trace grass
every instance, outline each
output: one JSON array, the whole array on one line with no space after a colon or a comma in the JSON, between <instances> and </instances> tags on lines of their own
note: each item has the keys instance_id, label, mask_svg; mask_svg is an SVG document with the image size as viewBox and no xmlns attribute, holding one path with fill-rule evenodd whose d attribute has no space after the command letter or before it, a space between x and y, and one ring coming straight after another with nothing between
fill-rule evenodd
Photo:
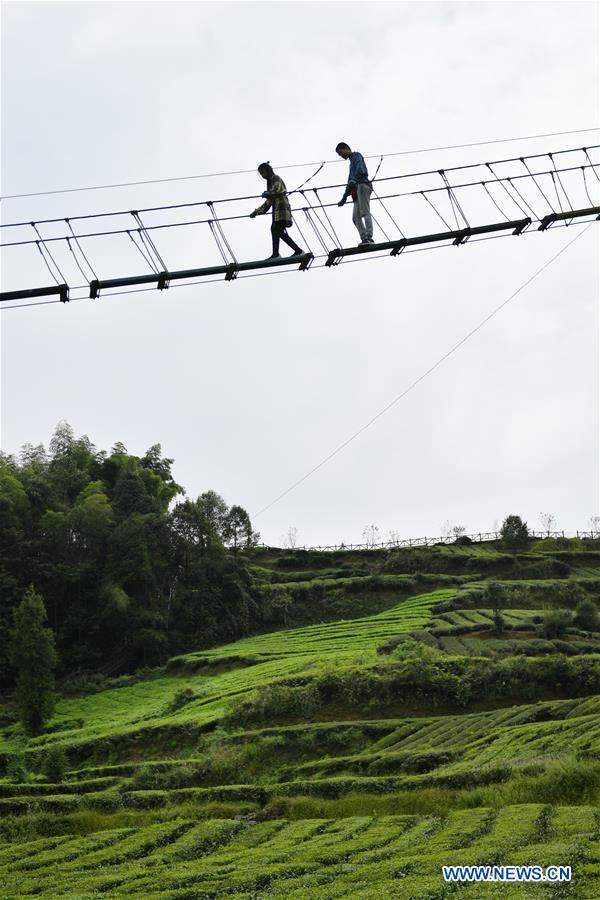
<instances>
[{"instance_id":1,"label":"grass","mask_svg":"<svg viewBox=\"0 0 600 900\"><path fill-rule=\"evenodd\" d=\"M600 656L593 655L600 635L566 635L566 641L541 641L535 627L547 609L557 608L573 584L594 598L600 584L600 553L577 544L540 541L518 559L491 545L369 552L254 551L251 562L255 576L269 589L287 592L291 598L290 623L307 622L176 657L163 668L83 693L61 695L49 730L27 742L5 704L0 710L0 891L3 900L34 896L86 900L91 896L285 898L447 898L455 893L440 877L442 863L572 863L576 879L569 886L460 885L465 897L600 897L600 695L593 691ZM463 708L398 695L381 702L376 682L406 664L457 674L459 692L469 666L487 668L515 656L540 674L522 697L502 683ZM344 687L340 698L305 709L302 716L268 714L252 724L234 723L231 710L282 690L292 694L319 683ZM509 589L509 604L502 614L511 629L499 637L491 630L493 611L480 601L492 575ZM66 751L70 765L62 783L52 784L39 773L46 748L58 744ZM2 763L22 751L31 774L17 784L2 774ZM577 690L561 677L548 674L578 670L583 680ZM375 692L364 700L367 681Z\"/></svg>"}]
</instances>

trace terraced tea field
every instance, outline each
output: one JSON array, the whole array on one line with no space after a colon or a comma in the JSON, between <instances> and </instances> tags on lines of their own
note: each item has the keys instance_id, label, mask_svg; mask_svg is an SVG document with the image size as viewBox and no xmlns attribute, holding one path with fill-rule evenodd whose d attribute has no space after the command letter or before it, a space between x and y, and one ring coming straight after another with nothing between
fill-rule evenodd
<instances>
[{"instance_id":1,"label":"terraced tea field","mask_svg":"<svg viewBox=\"0 0 600 900\"><path fill-rule=\"evenodd\" d=\"M600 633L572 627L555 639L541 636L547 613L583 597L598 600L600 551L581 546L559 547L539 541L534 550L517 559L491 546L434 548L414 554L369 552L311 557L262 551L250 561L268 589L286 593L291 620L312 610L313 623L249 637L231 644L174 657L163 668L107 684L99 691L61 696L47 732L26 742L8 701L0 707L0 898L8 900L31 896L56 897L267 898L446 898L458 891L468 897L599 897L600 877ZM568 884L444 884L440 867L450 865L572 865L574 879ZM55 784L41 773L46 752L60 746L68 757L68 771ZM506 588L503 633L498 633L486 590L493 577ZM351 605L355 597L358 616L330 621L331 603ZM8 776L20 754L29 774Z\"/></svg>"}]
</instances>

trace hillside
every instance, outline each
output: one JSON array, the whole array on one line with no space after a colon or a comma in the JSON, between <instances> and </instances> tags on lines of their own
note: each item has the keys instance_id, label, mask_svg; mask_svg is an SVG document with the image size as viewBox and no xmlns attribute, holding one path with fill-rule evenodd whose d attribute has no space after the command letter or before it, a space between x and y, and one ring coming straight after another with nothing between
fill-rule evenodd
<instances>
[{"instance_id":1,"label":"hillside","mask_svg":"<svg viewBox=\"0 0 600 900\"><path fill-rule=\"evenodd\" d=\"M600 893L600 628L576 617L557 626L552 611L580 609L581 601L600 598L600 542L572 539L536 541L516 556L491 543L400 550L323 553L253 549L245 559L270 602L274 630L218 647L172 657L165 666L111 679L87 676L67 682L46 732L26 742L8 696L0 707L0 880L3 897L186 897L444 898L459 890L469 897L599 897ZM559 885L444 885L440 866L450 864L572 865L573 881ZM52 781L43 771L48 752L61 747L68 759L64 777Z\"/></svg>"}]
</instances>

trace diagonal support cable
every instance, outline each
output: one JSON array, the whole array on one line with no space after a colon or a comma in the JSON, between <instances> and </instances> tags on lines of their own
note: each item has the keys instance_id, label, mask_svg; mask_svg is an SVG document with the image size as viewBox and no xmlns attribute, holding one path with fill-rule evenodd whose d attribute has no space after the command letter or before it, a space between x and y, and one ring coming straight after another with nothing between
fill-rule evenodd
<instances>
[{"instance_id":1,"label":"diagonal support cable","mask_svg":"<svg viewBox=\"0 0 600 900\"><path fill-rule=\"evenodd\" d=\"M582 148L585 154L597 180L600 182L600 177L597 172L596 169L596 164L594 164L590 158L586 148Z\"/></svg>"},{"instance_id":2,"label":"diagonal support cable","mask_svg":"<svg viewBox=\"0 0 600 900\"><path fill-rule=\"evenodd\" d=\"M167 266L160 254L157 247L142 221L138 211L132 210L131 214L136 221L139 227L138 231L140 238L144 243L148 249L150 254L153 254L159 265L156 271L168 271Z\"/></svg>"},{"instance_id":3,"label":"diagonal support cable","mask_svg":"<svg viewBox=\"0 0 600 900\"><path fill-rule=\"evenodd\" d=\"M46 245L42 236L37 227L35 222L30 223L39 239L36 243L41 254L53 278L58 285L60 283L52 271L44 253L45 252L51 261L56 270L59 274L63 284L66 284L66 279L63 274L51 253L49 249Z\"/></svg>"},{"instance_id":4,"label":"diagonal support cable","mask_svg":"<svg viewBox=\"0 0 600 900\"><path fill-rule=\"evenodd\" d=\"M237 263L236 257L228 241L214 208L214 203L208 200L207 205L213 217L213 222L215 227L218 231L225 247L229 253L233 262Z\"/></svg>"},{"instance_id":5,"label":"diagonal support cable","mask_svg":"<svg viewBox=\"0 0 600 900\"><path fill-rule=\"evenodd\" d=\"M69 228L77 246L81 254L87 265L92 273L93 277L97 279L97 276L89 260L79 242L78 237L75 233L68 218L66 218L65 221ZM74 257L76 255L73 253Z\"/></svg>"},{"instance_id":6,"label":"diagonal support cable","mask_svg":"<svg viewBox=\"0 0 600 900\"><path fill-rule=\"evenodd\" d=\"M456 207L465 223L466 227L470 227L469 223L464 213L456 195L452 187L449 182L444 170L439 170L439 173L445 185L455 218L457 229L457 231L460 227L456 213L455 208Z\"/></svg>"},{"instance_id":7,"label":"diagonal support cable","mask_svg":"<svg viewBox=\"0 0 600 900\"><path fill-rule=\"evenodd\" d=\"M567 203L567 209L573 209L574 207L568 195L560 177L560 173L554 161L554 156L552 153L548 153L549 157L551 161L555 171L557 179ZM558 196L558 190L557 193Z\"/></svg>"},{"instance_id":8,"label":"diagonal support cable","mask_svg":"<svg viewBox=\"0 0 600 900\"><path fill-rule=\"evenodd\" d=\"M509 217L503 210L497 202L487 187L486 182L485 181L481 182L484 189L492 201L492 202L496 208L507 221L511 221Z\"/></svg>"},{"instance_id":9,"label":"diagonal support cable","mask_svg":"<svg viewBox=\"0 0 600 900\"><path fill-rule=\"evenodd\" d=\"M309 209L313 209L306 206L303 210L305 214L307 220L315 233L316 237L325 253L325 254L329 254L329 250L322 237L319 230L316 226L310 213Z\"/></svg>"},{"instance_id":10,"label":"diagonal support cable","mask_svg":"<svg viewBox=\"0 0 600 900\"><path fill-rule=\"evenodd\" d=\"M312 188L328 223L335 240L338 246L342 246L340 240L331 221L323 204L317 188Z\"/></svg>"},{"instance_id":11,"label":"diagonal support cable","mask_svg":"<svg viewBox=\"0 0 600 900\"><path fill-rule=\"evenodd\" d=\"M509 191L504 182L494 171L490 163L486 163L485 165L493 176L495 180L503 189L511 201L513 203L518 207L519 211L522 215L527 216L527 212ZM519 197L525 206L533 215L537 219L537 215L514 186L509 177L507 180L513 190Z\"/></svg>"},{"instance_id":12,"label":"diagonal support cable","mask_svg":"<svg viewBox=\"0 0 600 900\"><path fill-rule=\"evenodd\" d=\"M581 168L582 173L585 191L591 207L595 206L594 202L591 197L589 191L587 183L585 168L587 167L583 166Z\"/></svg>"},{"instance_id":13,"label":"diagonal support cable","mask_svg":"<svg viewBox=\"0 0 600 900\"><path fill-rule=\"evenodd\" d=\"M448 231L452 230L449 224L437 209L433 203L426 195L425 191L423 190L419 192L421 195L432 208L436 214L442 221L446 227Z\"/></svg>"},{"instance_id":14,"label":"diagonal support cable","mask_svg":"<svg viewBox=\"0 0 600 900\"><path fill-rule=\"evenodd\" d=\"M219 234L216 228L213 220L209 220L208 224L224 262L229 265L230 261L226 254L221 242Z\"/></svg>"},{"instance_id":15,"label":"diagonal support cable","mask_svg":"<svg viewBox=\"0 0 600 900\"><path fill-rule=\"evenodd\" d=\"M524 158L520 158L523 163L534 183L552 211L554 214L556 211L548 198L545 193L539 185L537 181L534 173L532 173Z\"/></svg>"},{"instance_id":16,"label":"diagonal support cable","mask_svg":"<svg viewBox=\"0 0 600 900\"><path fill-rule=\"evenodd\" d=\"M135 248L139 251L142 256L144 260L148 265L152 272L159 274L160 270L156 265L151 256L147 255L145 245L141 246L137 243L132 234L130 229L126 231Z\"/></svg>"}]
</instances>

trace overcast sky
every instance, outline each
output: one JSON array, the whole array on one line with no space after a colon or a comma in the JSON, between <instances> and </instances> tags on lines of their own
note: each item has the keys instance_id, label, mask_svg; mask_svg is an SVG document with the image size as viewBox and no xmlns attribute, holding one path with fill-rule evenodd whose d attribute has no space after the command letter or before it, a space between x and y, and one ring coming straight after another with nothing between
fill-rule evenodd
<instances>
[{"instance_id":1,"label":"overcast sky","mask_svg":"<svg viewBox=\"0 0 600 900\"><path fill-rule=\"evenodd\" d=\"M585 529L598 508L598 224L433 250L326 269L19 309L2 312L1 449L16 453L24 443L46 443L62 418L104 450L121 440L136 455L157 442L174 461L174 476L191 497L211 488L255 515L378 413L579 233L579 239L449 359L311 477L253 521L266 543L281 544L289 526L297 527L299 544L357 543L369 523L404 537L438 534L446 521L484 532L515 512L539 529L539 512L553 513L561 530ZM158 2L2 3L2 195L249 169L268 158L274 167L331 160L340 139L368 156L598 126L598 7L596 3ZM3 201L3 223L261 193L265 183L250 174ZM598 144L598 132L387 158L381 176ZM219 261L205 238L172 230L162 246L171 268L189 268ZM32 248L3 255L3 289L49 282ZM269 220L246 220L229 232L240 260L269 255ZM94 251L104 277L144 272L135 250L116 242ZM356 242L349 204L331 215L345 244ZM329 162L314 184L342 183L348 163ZM291 188L315 170L309 166L281 171Z\"/></svg>"}]
</instances>

